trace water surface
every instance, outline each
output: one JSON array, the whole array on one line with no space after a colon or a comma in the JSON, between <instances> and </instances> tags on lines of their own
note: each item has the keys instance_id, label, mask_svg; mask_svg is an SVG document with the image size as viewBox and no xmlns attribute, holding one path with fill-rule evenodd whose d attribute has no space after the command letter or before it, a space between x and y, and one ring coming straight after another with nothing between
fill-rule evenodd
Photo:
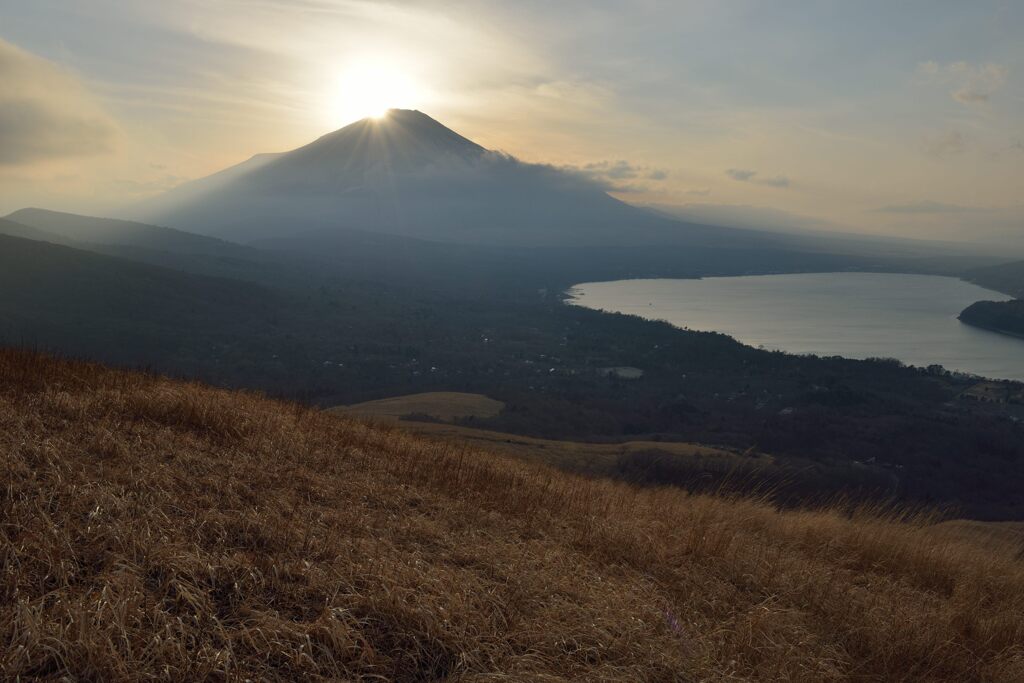
<instances>
[{"instance_id":1,"label":"water surface","mask_svg":"<svg viewBox=\"0 0 1024 683\"><path fill-rule=\"evenodd\" d=\"M953 278L921 275L863 273L826 273L707 278L699 280L649 279L579 284L570 290L573 303L594 309L633 314L696 330L722 332L752 346L801 354L836 355L851 358L887 357L918 366L938 364L950 369L998 378L1024 380L1024 340L968 326L957 320L959 312L978 300L1003 301L1012 297Z\"/></svg>"}]
</instances>

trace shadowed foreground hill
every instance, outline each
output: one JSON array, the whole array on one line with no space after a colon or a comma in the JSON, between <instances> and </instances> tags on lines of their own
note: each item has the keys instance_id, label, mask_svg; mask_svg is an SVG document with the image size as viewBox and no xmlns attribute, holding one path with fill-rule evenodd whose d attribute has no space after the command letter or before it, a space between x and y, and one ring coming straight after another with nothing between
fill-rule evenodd
<instances>
[{"instance_id":1,"label":"shadowed foreground hill","mask_svg":"<svg viewBox=\"0 0 1024 683\"><path fill-rule=\"evenodd\" d=\"M470 680L1024 680L1024 566L1012 554L936 534L923 520L899 522L864 513L780 512L756 501L690 496L676 490L644 490L580 478L244 394L9 350L0 351L0 456L4 470L0 513L0 677L129 680L279 679Z\"/></svg>"},{"instance_id":2,"label":"shadowed foreground hill","mask_svg":"<svg viewBox=\"0 0 1024 683\"><path fill-rule=\"evenodd\" d=\"M262 287L228 279L192 275L55 244L0 234L0 338L10 343L21 340L105 360L127 363L153 363L173 356L186 357L209 353L214 339L226 339L237 346L238 330L266 329L268 316L282 309L281 296Z\"/></svg>"}]
</instances>

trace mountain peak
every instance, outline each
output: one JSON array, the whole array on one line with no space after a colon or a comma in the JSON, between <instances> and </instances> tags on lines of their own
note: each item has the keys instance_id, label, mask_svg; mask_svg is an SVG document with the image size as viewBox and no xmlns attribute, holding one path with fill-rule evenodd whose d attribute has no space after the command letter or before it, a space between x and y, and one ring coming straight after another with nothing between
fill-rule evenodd
<instances>
[{"instance_id":1,"label":"mountain peak","mask_svg":"<svg viewBox=\"0 0 1024 683\"><path fill-rule=\"evenodd\" d=\"M487 150L457 133L421 111L406 109L389 109L383 116L376 118L364 118L323 136L305 146L286 154L276 163L282 165L293 159L308 163L315 158L324 160L327 155L335 157L349 165L353 162L377 164L384 163L390 167L401 166L408 167L452 159L476 160Z\"/></svg>"},{"instance_id":2,"label":"mountain peak","mask_svg":"<svg viewBox=\"0 0 1024 683\"><path fill-rule=\"evenodd\" d=\"M445 128L440 122L419 110L413 109L389 108L383 115L366 117L342 127L334 132L338 132L354 126L390 127L396 125L414 125L435 126Z\"/></svg>"},{"instance_id":3,"label":"mountain peak","mask_svg":"<svg viewBox=\"0 0 1024 683\"><path fill-rule=\"evenodd\" d=\"M435 119L417 109L389 108L384 116L378 118L377 121L386 121L390 119L400 118L426 120L439 124Z\"/></svg>"}]
</instances>

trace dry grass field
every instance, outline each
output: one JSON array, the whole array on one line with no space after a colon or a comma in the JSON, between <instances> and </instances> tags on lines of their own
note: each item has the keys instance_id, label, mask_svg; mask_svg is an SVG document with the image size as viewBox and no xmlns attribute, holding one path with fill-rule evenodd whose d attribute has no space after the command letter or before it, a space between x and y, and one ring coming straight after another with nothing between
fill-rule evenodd
<instances>
[{"instance_id":1,"label":"dry grass field","mask_svg":"<svg viewBox=\"0 0 1024 683\"><path fill-rule=\"evenodd\" d=\"M0 352L0 678L85 680L836 681L1024 681L1024 564L1013 553L938 532L927 517L880 515L869 510L780 511L758 500L689 495L672 489L643 489L578 477L504 456L483 457L469 446L415 437L391 427L367 425L256 396L9 350Z\"/></svg>"},{"instance_id":2,"label":"dry grass field","mask_svg":"<svg viewBox=\"0 0 1024 683\"><path fill-rule=\"evenodd\" d=\"M936 526L939 532L947 534L951 538L968 541L1000 551L1015 553L1024 561L1024 522L985 522L972 520L957 519L942 522Z\"/></svg>"}]
</instances>

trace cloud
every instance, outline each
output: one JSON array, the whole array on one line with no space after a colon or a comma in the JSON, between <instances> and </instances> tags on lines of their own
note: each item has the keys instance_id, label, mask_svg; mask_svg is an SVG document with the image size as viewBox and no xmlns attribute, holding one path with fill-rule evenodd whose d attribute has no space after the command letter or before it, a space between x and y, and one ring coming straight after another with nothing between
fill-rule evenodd
<instances>
[{"instance_id":1,"label":"cloud","mask_svg":"<svg viewBox=\"0 0 1024 683\"><path fill-rule=\"evenodd\" d=\"M952 97L957 101L966 104L989 102L990 94L977 91L965 88L952 93Z\"/></svg>"},{"instance_id":2,"label":"cloud","mask_svg":"<svg viewBox=\"0 0 1024 683\"><path fill-rule=\"evenodd\" d=\"M953 100L968 105L983 104L988 102L991 98L1006 82L1008 70L1005 66L992 63L976 65L961 61L943 65L933 61L920 63L917 70L927 81L941 84L951 88L950 95Z\"/></svg>"},{"instance_id":3,"label":"cloud","mask_svg":"<svg viewBox=\"0 0 1024 683\"><path fill-rule=\"evenodd\" d=\"M744 182L752 180L757 173L756 171L739 169L728 169L725 174L736 181Z\"/></svg>"},{"instance_id":4,"label":"cloud","mask_svg":"<svg viewBox=\"0 0 1024 683\"><path fill-rule=\"evenodd\" d=\"M611 97L611 93L606 87L593 83L580 81L559 80L555 81L546 81L536 84L531 91L538 97L563 102L571 102L577 105L592 106L599 106L606 102Z\"/></svg>"},{"instance_id":5,"label":"cloud","mask_svg":"<svg viewBox=\"0 0 1024 683\"><path fill-rule=\"evenodd\" d=\"M964 135L960 131L953 130L934 136L925 137L923 144L923 151L932 156L940 158L962 154L967 148L967 141Z\"/></svg>"},{"instance_id":6,"label":"cloud","mask_svg":"<svg viewBox=\"0 0 1024 683\"><path fill-rule=\"evenodd\" d=\"M889 205L874 209L873 212L880 213L903 214L953 214L976 213L988 211L986 207L981 207L947 204L927 200L907 204Z\"/></svg>"},{"instance_id":7,"label":"cloud","mask_svg":"<svg viewBox=\"0 0 1024 683\"><path fill-rule=\"evenodd\" d=\"M621 192L637 192L647 189L643 183L627 182L640 180L653 181L661 181L667 179L669 175L667 171L642 165L633 164L624 160L591 162L580 166L565 166L564 170L581 175L600 184L610 191Z\"/></svg>"},{"instance_id":8,"label":"cloud","mask_svg":"<svg viewBox=\"0 0 1024 683\"><path fill-rule=\"evenodd\" d=\"M785 188L789 187L791 183L790 179L784 176L777 176L766 178L759 177L758 172L751 170L734 168L725 171L726 175L732 179L739 182L748 182L765 186L779 188Z\"/></svg>"},{"instance_id":9,"label":"cloud","mask_svg":"<svg viewBox=\"0 0 1024 683\"><path fill-rule=\"evenodd\" d=\"M95 155L112 150L116 132L116 126L76 80L53 65L0 39L0 134L0 165L21 165L51 159Z\"/></svg>"},{"instance_id":10,"label":"cloud","mask_svg":"<svg viewBox=\"0 0 1024 683\"><path fill-rule=\"evenodd\" d=\"M65 115L48 107L45 103L15 100L0 101L0 164L20 164L50 158L94 155L110 150L110 129L101 121Z\"/></svg>"},{"instance_id":11,"label":"cloud","mask_svg":"<svg viewBox=\"0 0 1024 683\"><path fill-rule=\"evenodd\" d=\"M598 176L616 180L637 178L640 174L634 166L623 160L612 163L605 161L587 164L582 167L583 172Z\"/></svg>"}]
</instances>

